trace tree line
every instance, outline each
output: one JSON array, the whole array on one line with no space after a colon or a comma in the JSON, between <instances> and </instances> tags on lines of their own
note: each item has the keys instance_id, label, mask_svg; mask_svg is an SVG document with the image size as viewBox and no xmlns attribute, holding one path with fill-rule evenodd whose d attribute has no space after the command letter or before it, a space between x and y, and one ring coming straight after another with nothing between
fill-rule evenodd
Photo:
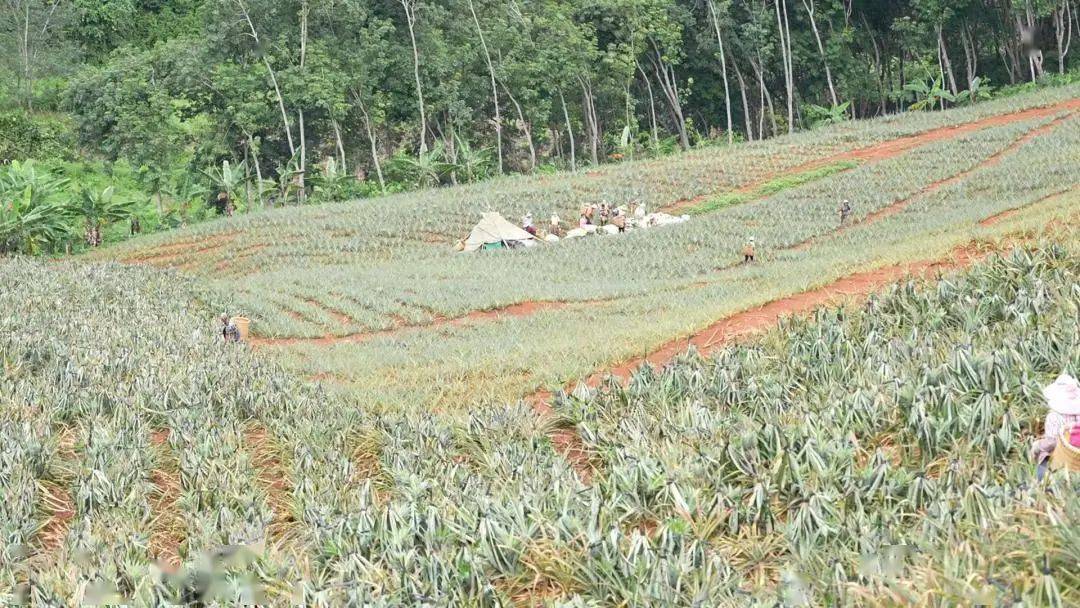
<instances>
[{"instance_id":1,"label":"tree line","mask_svg":"<svg viewBox=\"0 0 1080 608\"><path fill-rule=\"evenodd\" d=\"M1 104L32 116L58 112L72 117L79 153L132 162L151 194L175 196L185 175L206 175L210 166L234 173L233 187L247 203L272 204L306 200L318 188L340 195L470 181L497 174L568 168L673 151L711 142L754 141L828 122L976 102L1001 86L1031 82L1068 72L1073 33L1080 32L1080 4L1075 0L8 0L0 8L4 42Z\"/></svg>"}]
</instances>

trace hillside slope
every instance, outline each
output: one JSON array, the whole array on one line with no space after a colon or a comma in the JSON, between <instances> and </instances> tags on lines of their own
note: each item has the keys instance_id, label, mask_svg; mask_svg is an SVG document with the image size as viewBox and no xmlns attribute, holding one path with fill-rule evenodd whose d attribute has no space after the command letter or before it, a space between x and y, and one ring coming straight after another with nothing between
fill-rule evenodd
<instances>
[{"instance_id":1,"label":"hillside slope","mask_svg":"<svg viewBox=\"0 0 1080 608\"><path fill-rule=\"evenodd\" d=\"M978 236L998 236L1019 225L1039 226L1074 209L1080 151L1080 88L1059 88L939 114L912 114L864 123L852 123L771 141L610 168L595 174L506 179L487 184L394 197L376 206L370 202L285 209L218 222L166 237L152 237L100 252L96 257L179 268L229 292L241 311L255 319L256 344L278 354L292 368L385 406L458 409L520 397L543 387L554 388L707 327L718 318L867 269L940 256ZM474 255L456 255L450 245L485 208L497 208L513 219L528 209L541 218L554 209L568 219L582 203L643 201L654 208L756 190L757 185L820 168L838 160L855 160L855 167L769 195L718 208L683 225L640 231L619 237L585 239L527 251ZM760 264L739 268L738 250L750 234L757 237ZM979 226L986 217L1039 202L1009 225ZM838 230L835 208L842 197L855 202L855 224Z\"/></svg>"},{"instance_id":2,"label":"hillside slope","mask_svg":"<svg viewBox=\"0 0 1080 608\"><path fill-rule=\"evenodd\" d=\"M305 386L242 347L224 346L214 336L212 294L176 273L81 263L0 262L0 332L0 473L6 481L0 511L0 602L62 605L101 602L152 605L182 601L254 601L266 604L402 606L420 602L483 606L742 605L798 595L813 605L859 605L883 595L914 604L985 602L1004 593L1029 605L1072 605L1080 599L1074 570L1080 516L1066 475L1054 475L1047 486L1033 486L1025 445L1043 412L1037 389L1059 371L1077 367L1080 264L1074 227L1054 238L938 283L895 287L863 309L832 310L716 353L713 361L687 357L661 373L645 369L624 389L612 385L555 403L574 423L597 474L586 481L550 446L547 427L527 407L510 405L461 417L373 409Z\"/></svg>"}]
</instances>

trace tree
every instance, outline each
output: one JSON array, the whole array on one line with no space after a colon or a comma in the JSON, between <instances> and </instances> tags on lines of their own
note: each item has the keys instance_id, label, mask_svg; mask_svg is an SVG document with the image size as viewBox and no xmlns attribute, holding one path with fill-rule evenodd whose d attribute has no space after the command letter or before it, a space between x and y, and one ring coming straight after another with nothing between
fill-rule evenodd
<instances>
[{"instance_id":1,"label":"tree","mask_svg":"<svg viewBox=\"0 0 1080 608\"><path fill-rule=\"evenodd\" d=\"M420 139L419 154L423 154L428 151L427 140L427 121L422 84L420 74L420 58L416 35L416 30L417 15L420 4L419 0L399 0L405 14L412 51L417 104L419 109L420 129Z\"/></svg>"},{"instance_id":2,"label":"tree","mask_svg":"<svg viewBox=\"0 0 1080 608\"><path fill-rule=\"evenodd\" d=\"M0 46L12 72L16 75L15 91L22 104L28 109L33 109L35 90L34 84L39 70L52 59L56 58L65 50L62 32L71 15L70 5L62 0L6 0L0 6L0 27L4 40L13 42L14 49L5 49L6 45Z\"/></svg>"}]
</instances>

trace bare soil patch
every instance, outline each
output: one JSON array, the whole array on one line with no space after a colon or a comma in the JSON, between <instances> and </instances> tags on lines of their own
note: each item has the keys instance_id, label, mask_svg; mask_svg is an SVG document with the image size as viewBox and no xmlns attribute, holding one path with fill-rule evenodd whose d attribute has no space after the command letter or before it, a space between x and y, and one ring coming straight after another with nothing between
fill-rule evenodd
<instances>
[{"instance_id":1,"label":"bare soil patch","mask_svg":"<svg viewBox=\"0 0 1080 608\"><path fill-rule=\"evenodd\" d=\"M42 507L47 516L37 536L37 544L40 558L47 564L55 560L56 553L61 549L76 513L76 506L67 485L69 475L63 474L61 478L47 482L42 482L39 486ZM59 433L58 458L64 463L74 464L78 458L76 450L77 437L74 429L66 428Z\"/></svg>"},{"instance_id":2,"label":"bare soil patch","mask_svg":"<svg viewBox=\"0 0 1080 608\"><path fill-rule=\"evenodd\" d=\"M150 555L165 572L177 573L182 563L180 548L186 533L186 527L184 519L177 506L178 501L182 493L182 485L179 473L179 461L169 448L168 441L170 434L168 428L152 432L151 443L156 453L158 466L151 473L151 479L156 489L149 502L154 513L149 543Z\"/></svg>"},{"instance_id":3,"label":"bare soil patch","mask_svg":"<svg viewBox=\"0 0 1080 608\"><path fill-rule=\"evenodd\" d=\"M252 459L252 463L258 473L257 482L267 496L267 500L272 512L272 519L267 529L267 541L278 543L287 543L296 532L296 521L290 508L292 487L278 449L266 428L260 425L254 425L244 434L244 444Z\"/></svg>"}]
</instances>

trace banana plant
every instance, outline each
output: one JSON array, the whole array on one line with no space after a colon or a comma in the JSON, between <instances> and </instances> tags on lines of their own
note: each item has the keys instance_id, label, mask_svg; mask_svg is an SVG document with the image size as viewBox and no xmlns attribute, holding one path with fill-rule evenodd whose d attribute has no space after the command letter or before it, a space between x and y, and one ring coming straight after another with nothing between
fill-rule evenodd
<instances>
[{"instance_id":1,"label":"banana plant","mask_svg":"<svg viewBox=\"0 0 1080 608\"><path fill-rule=\"evenodd\" d=\"M231 215L237 208L237 202L247 181L246 163L242 162L234 167L228 160L223 160L221 167L213 167L204 171L205 175L211 179L218 192L226 196L225 215Z\"/></svg>"},{"instance_id":2,"label":"banana plant","mask_svg":"<svg viewBox=\"0 0 1080 608\"><path fill-rule=\"evenodd\" d=\"M128 219L133 215L134 202L128 199L120 199L115 194L115 189L111 186L100 191L84 189L79 192L77 205L72 208L74 212L84 223L86 243L91 247L98 247L102 242L102 230L112 223Z\"/></svg>"},{"instance_id":3,"label":"banana plant","mask_svg":"<svg viewBox=\"0 0 1080 608\"><path fill-rule=\"evenodd\" d=\"M70 236L70 213L67 207L56 201L47 200L40 190L31 185L27 185L20 191L6 191L0 199L0 253L21 253L33 255L43 252L47 248L55 248Z\"/></svg>"},{"instance_id":4,"label":"banana plant","mask_svg":"<svg viewBox=\"0 0 1080 608\"><path fill-rule=\"evenodd\" d=\"M916 80L905 85L904 90L914 95L915 100L908 108L913 111L933 110L939 104L943 106L945 102L956 103L956 97L948 90L943 87L941 76L928 81Z\"/></svg>"}]
</instances>

